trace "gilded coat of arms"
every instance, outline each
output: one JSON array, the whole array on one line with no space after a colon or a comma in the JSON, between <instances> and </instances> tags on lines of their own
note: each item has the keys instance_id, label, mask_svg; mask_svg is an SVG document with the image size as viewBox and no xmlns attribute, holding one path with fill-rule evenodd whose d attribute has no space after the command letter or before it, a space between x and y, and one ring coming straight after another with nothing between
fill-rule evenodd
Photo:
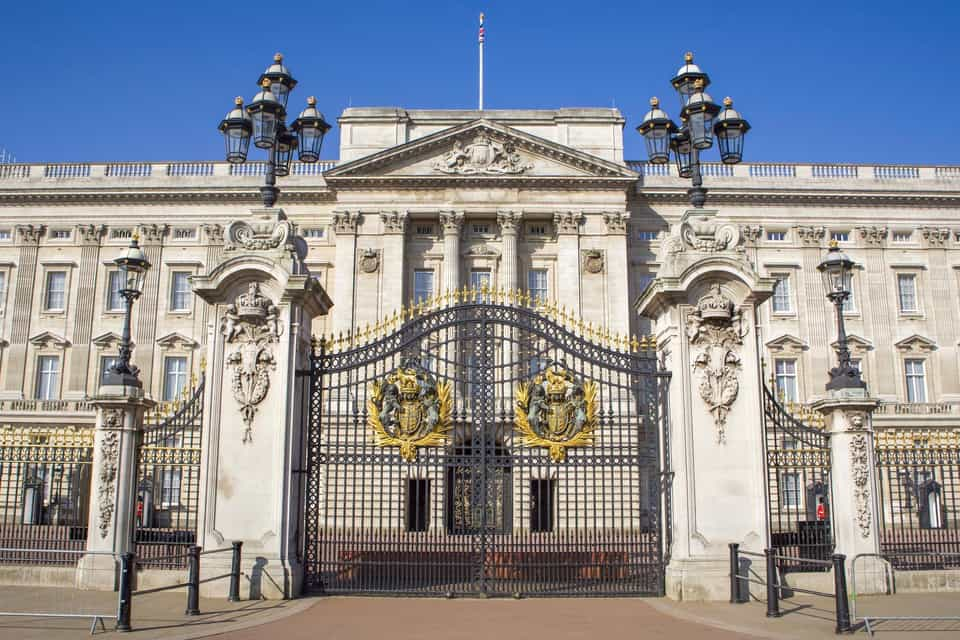
<instances>
[{"instance_id":1,"label":"gilded coat of arms","mask_svg":"<svg viewBox=\"0 0 960 640\"><path fill-rule=\"evenodd\" d=\"M527 446L548 448L553 462L565 461L567 448L593 445L598 423L596 413L597 387L594 382L579 383L571 373L556 364L528 381L520 384L517 390L517 410L515 418L515 428L520 433L523 444Z\"/></svg>"},{"instance_id":2,"label":"gilded coat of arms","mask_svg":"<svg viewBox=\"0 0 960 640\"><path fill-rule=\"evenodd\" d=\"M446 382L437 382L433 376L414 362L405 362L397 370L371 385L370 396L367 402L368 424L373 430L377 445L384 447L399 447L402 458L410 463L416 460L418 447L442 446L445 442L452 423L452 404L450 384Z\"/></svg>"}]
</instances>

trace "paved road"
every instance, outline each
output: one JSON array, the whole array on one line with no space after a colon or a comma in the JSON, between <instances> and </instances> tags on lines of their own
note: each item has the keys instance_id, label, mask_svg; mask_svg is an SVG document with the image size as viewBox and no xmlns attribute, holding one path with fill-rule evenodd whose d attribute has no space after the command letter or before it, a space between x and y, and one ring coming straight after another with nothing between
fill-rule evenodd
<instances>
[{"instance_id":1,"label":"paved road","mask_svg":"<svg viewBox=\"0 0 960 640\"><path fill-rule=\"evenodd\" d=\"M468 599L446 600L410 598L344 598L324 598L305 611L258 627L217 636L218 640L262 640L266 638L289 640L422 640L426 639L447 640L512 640L595 640L607 638L671 638L675 640L729 640L749 636L678 619L651 606L643 599L570 599L488 600Z\"/></svg>"}]
</instances>

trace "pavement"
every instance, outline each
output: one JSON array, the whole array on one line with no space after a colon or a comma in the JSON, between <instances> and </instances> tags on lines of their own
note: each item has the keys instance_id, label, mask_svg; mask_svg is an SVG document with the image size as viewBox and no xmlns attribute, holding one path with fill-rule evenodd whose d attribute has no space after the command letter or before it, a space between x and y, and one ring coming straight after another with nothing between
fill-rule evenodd
<instances>
[{"instance_id":1,"label":"pavement","mask_svg":"<svg viewBox=\"0 0 960 640\"><path fill-rule=\"evenodd\" d=\"M653 598L470 599L343 597L321 597L284 601L246 601L238 603L201 599L201 616L183 616L184 592L164 592L134 597L131 634L113 632L113 619L103 619L108 631L97 631L97 637L110 638L184 640L191 638L215 638L219 640L261 640L275 637L284 640L370 640L378 637L393 640L512 640L594 640L598 638L667 638L674 640L757 638L804 640L835 637L832 600L801 595L782 602L783 618L767 619L762 600L744 604L681 602ZM62 612L115 614L117 594L60 588L0 587L0 611ZM960 615L960 592L861 597L857 604L859 615ZM0 639L35 640L65 640L89 637L91 619L24 617L0 617ZM883 640L917 639L922 640L960 639L960 621L889 621L876 624L876 638ZM861 625L855 634L868 637Z\"/></svg>"}]
</instances>

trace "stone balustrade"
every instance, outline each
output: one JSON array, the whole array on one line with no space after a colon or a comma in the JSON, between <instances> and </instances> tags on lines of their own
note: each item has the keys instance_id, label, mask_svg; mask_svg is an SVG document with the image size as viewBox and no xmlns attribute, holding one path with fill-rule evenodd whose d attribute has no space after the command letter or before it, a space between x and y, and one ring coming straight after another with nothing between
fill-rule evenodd
<instances>
[{"instance_id":1,"label":"stone balustrade","mask_svg":"<svg viewBox=\"0 0 960 640\"><path fill-rule=\"evenodd\" d=\"M723 178L746 179L760 183L766 180L812 180L825 183L841 181L861 183L892 183L911 182L938 183L945 182L960 183L960 166L864 165L848 164L754 163L747 162L734 165L708 162L701 164L703 175L722 183ZM626 165L646 178L679 178L674 163L655 165L642 161L626 161Z\"/></svg>"},{"instance_id":2,"label":"stone balustrade","mask_svg":"<svg viewBox=\"0 0 960 640\"><path fill-rule=\"evenodd\" d=\"M914 415L918 416L953 415L960 415L960 402L954 401L946 401L942 402L914 403L888 402L882 402L875 411L873 415Z\"/></svg>"},{"instance_id":3,"label":"stone balustrade","mask_svg":"<svg viewBox=\"0 0 960 640\"><path fill-rule=\"evenodd\" d=\"M132 183L138 186L147 186L152 183L167 183L171 180L203 178L217 178L219 182L229 182L232 177L258 177L264 175L266 168L266 162L250 162L240 165L223 162L197 161L193 162L161 162L71 163L0 164L0 182L4 187L29 186L75 181L96 182L106 185L122 187L126 183ZM291 176L318 176L337 165L335 160L323 160L316 163L306 163L294 162L291 167Z\"/></svg>"},{"instance_id":4,"label":"stone balustrade","mask_svg":"<svg viewBox=\"0 0 960 640\"><path fill-rule=\"evenodd\" d=\"M49 412L62 413L86 413L93 417L95 408L92 403L82 400L34 400L0 400L0 414L17 413L21 412L30 413L40 412L45 413Z\"/></svg>"}]
</instances>

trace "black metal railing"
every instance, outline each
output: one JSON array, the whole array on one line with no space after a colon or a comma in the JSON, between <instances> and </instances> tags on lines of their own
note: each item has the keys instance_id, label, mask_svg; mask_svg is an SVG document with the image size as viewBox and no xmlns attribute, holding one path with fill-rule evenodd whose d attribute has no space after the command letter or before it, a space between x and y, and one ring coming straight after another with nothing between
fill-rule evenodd
<instances>
[{"instance_id":1,"label":"black metal railing","mask_svg":"<svg viewBox=\"0 0 960 640\"><path fill-rule=\"evenodd\" d=\"M960 428L882 428L875 432L875 464L880 507L879 522L881 552L897 570L960 569L960 470Z\"/></svg>"},{"instance_id":2,"label":"black metal railing","mask_svg":"<svg viewBox=\"0 0 960 640\"><path fill-rule=\"evenodd\" d=\"M764 387L764 439L766 452L768 508L770 527L770 547L784 558L781 562L781 570L809 572L825 571L823 562L829 561L834 549L831 520L830 497L830 455L829 438L822 430L795 416L780 403L770 389Z\"/></svg>"},{"instance_id":3,"label":"black metal railing","mask_svg":"<svg viewBox=\"0 0 960 640\"><path fill-rule=\"evenodd\" d=\"M134 544L140 566L155 568L182 568L186 566L184 551L197 542L197 524L199 497L201 444L204 390L205 383L203 378L186 391L182 399L169 404L165 413L153 416L145 423L143 439L138 451L137 498L135 514Z\"/></svg>"},{"instance_id":4,"label":"black metal railing","mask_svg":"<svg viewBox=\"0 0 960 640\"><path fill-rule=\"evenodd\" d=\"M3 429L0 433L0 547L19 548L20 552L4 554L0 559L1 564L27 564L60 565L73 563L71 556L49 551L80 551L85 548L93 453L93 429L17 427Z\"/></svg>"}]
</instances>

